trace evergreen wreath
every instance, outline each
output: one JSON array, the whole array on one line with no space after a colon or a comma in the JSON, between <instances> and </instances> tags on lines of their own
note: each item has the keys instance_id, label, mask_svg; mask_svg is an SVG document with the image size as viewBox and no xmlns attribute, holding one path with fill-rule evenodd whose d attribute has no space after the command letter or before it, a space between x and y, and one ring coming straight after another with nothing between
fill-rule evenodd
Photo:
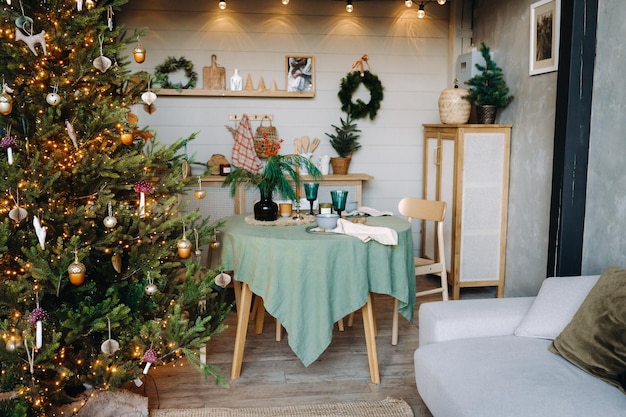
<instances>
[{"instance_id":1,"label":"evergreen wreath","mask_svg":"<svg viewBox=\"0 0 626 417\"><path fill-rule=\"evenodd\" d=\"M349 72L346 77L342 79L338 96L342 104L341 110L349 114L354 119L360 119L369 115L370 121L376 117L377 112L380 108L380 104L383 99L383 85L377 76L368 71L362 72L358 71ZM367 103L360 99L353 102L352 97L354 93L358 88L361 83L370 91L370 101Z\"/></svg>"},{"instance_id":2,"label":"evergreen wreath","mask_svg":"<svg viewBox=\"0 0 626 417\"><path fill-rule=\"evenodd\" d=\"M198 74L193 69L193 63L182 57L178 59L170 56L164 63L155 67L155 78L154 83L158 84L162 87L160 88L181 90L184 89L193 89L196 85L198 78ZM187 84L183 85L179 81L179 83L172 84L169 80L168 74L179 70L183 69L188 80Z\"/></svg>"}]
</instances>

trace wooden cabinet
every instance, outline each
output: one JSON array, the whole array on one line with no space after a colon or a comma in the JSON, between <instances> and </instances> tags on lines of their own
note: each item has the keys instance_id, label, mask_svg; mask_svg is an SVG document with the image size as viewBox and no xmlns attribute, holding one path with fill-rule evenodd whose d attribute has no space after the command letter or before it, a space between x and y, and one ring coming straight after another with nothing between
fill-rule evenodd
<instances>
[{"instance_id":1,"label":"wooden cabinet","mask_svg":"<svg viewBox=\"0 0 626 417\"><path fill-rule=\"evenodd\" d=\"M511 125L458 125L426 124L424 128L424 181L423 198L444 201L448 204L444 226L444 234L449 283L452 287L452 299L458 299L462 287L497 286L497 297L503 297L504 284L510 143ZM422 250L425 257L435 257L435 242L427 237L435 235L432 230L425 230L422 234Z\"/></svg>"}]
</instances>

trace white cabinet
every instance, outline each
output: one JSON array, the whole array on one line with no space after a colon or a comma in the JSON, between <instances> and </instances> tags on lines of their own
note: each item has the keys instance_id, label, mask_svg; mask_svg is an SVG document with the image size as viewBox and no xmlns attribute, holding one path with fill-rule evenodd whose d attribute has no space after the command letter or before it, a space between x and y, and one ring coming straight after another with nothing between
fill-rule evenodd
<instances>
[{"instance_id":1,"label":"white cabinet","mask_svg":"<svg viewBox=\"0 0 626 417\"><path fill-rule=\"evenodd\" d=\"M454 125L426 124L424 128L424 181L423 198L444 201L448 204L444 226L444 234L449 283L452 287L452 298L458 300L461 287L497 286L497 297L503 297L505 262L509 164L511 125ZM435 243L427 237L436 235L430 229L422 233L422 256L435 257Z\"/></svg>"}]
</instances>

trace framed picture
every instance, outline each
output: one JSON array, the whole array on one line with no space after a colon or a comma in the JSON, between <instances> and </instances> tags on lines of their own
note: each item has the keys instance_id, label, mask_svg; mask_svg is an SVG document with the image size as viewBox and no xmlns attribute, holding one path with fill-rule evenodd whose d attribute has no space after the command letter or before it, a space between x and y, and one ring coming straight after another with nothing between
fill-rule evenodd
<instances>
[{"instance_id":1,"label":"framed picture","mask_svg":"<svg viewBox=\"0 0 626 417\"><path fill-rule=\"evenodd\" d=\"M530 5L530 66L529 71L530 75L541 74L558 70L559 35L560 29L560 0L543 0Z\"/></svg>"},{"instance_id":2,"label":"framed picture","mask_svg":"<svg viewBox=\"0 0 626 417\"><path fill-rule=\"evenodd\" d=\"M315 83L314 82L314 56L294 55L286 55L286 88L288 92L314 92Z\"/></svg>"}]
</instances>

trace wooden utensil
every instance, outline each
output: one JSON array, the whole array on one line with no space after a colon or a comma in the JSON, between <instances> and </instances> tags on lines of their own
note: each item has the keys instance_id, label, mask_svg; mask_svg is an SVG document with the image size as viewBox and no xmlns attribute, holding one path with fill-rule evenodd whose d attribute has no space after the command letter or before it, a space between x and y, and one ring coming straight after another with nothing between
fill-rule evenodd
<instances>
[{"instance_id":1,"label":"wooden utensil","mask_svg":"<svg viewBox=\"0 0 626 417\"><path fill-rule=\"evenodd\" d=\"M301 145L301 141L299 138L295 138L297 139L294 139L294 149L296 154L300 154L301 153L300 151Z\"/></svg>"},{"instance_id":2,"label":"wooden utensil","mask_svg":"<svg viewBox=\"0 0 626 417\"><path fill-rule=\"evenodd\" d=\"M310 147L309 152L312 153L316 150L319 145L320 141L318 138L314 138L312 142Z\"/></svg>"},{"instance_id":3,"label":"wooden utensil","mask_svg":"<svg viewBox=\"0 0 626 417\"><path fill-rule=\"evenodd\" d=\"M309 150L309 146L310 140L308 136L303 136L301 139L302 150L303 152L301 153L306 153L310 152Z\"/></svg>"}]
</instances>

